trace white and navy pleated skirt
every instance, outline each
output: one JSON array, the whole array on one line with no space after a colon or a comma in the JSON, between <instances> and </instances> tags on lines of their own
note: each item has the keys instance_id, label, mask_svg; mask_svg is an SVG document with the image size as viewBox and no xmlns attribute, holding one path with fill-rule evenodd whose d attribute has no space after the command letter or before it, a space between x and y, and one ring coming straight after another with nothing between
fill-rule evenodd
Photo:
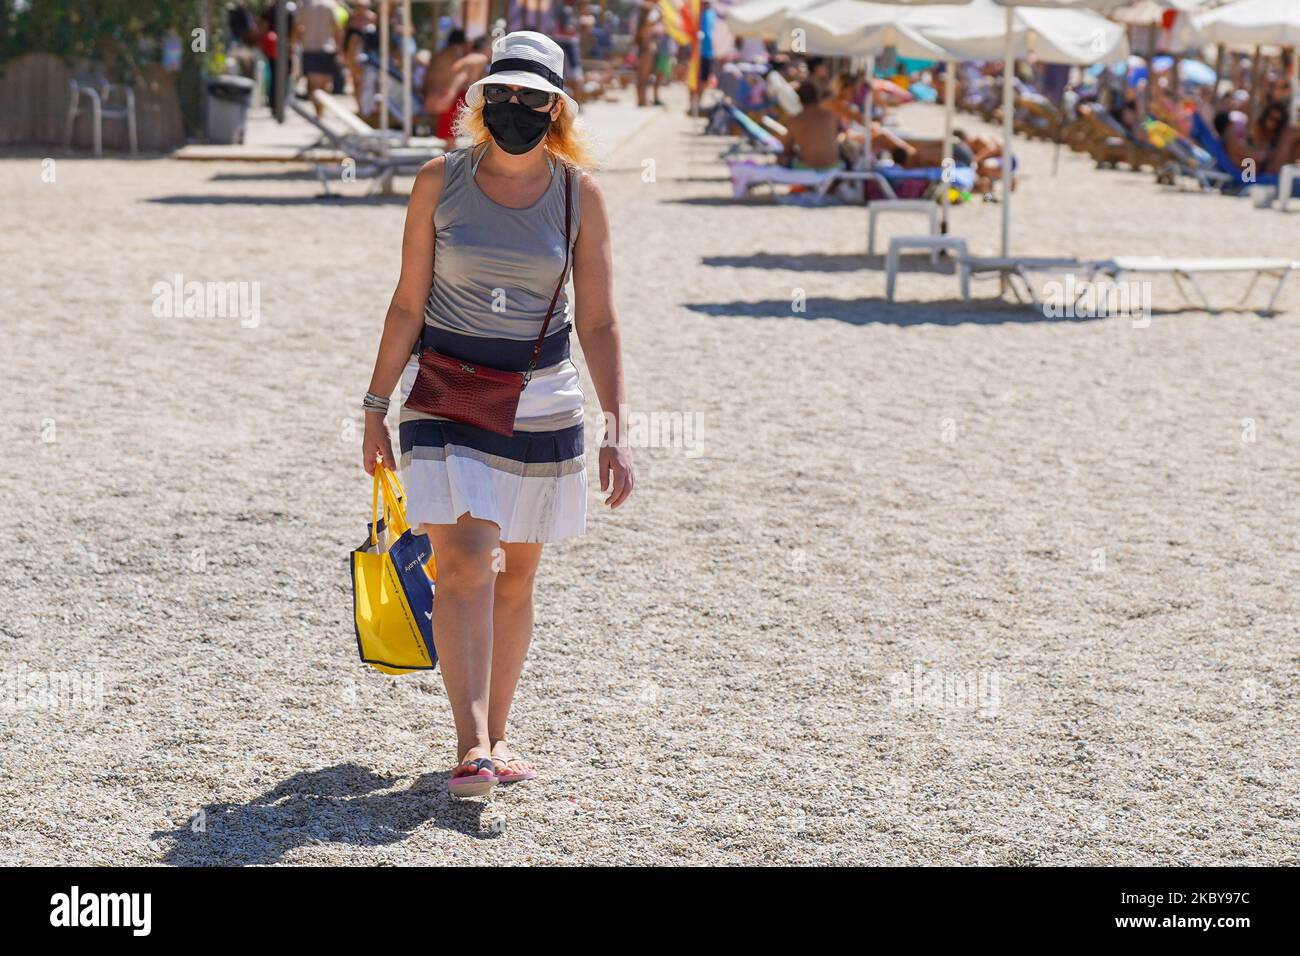
<instances>
[{"instance_id":1,"label":"white and navy pleated skirt","mask_svg":"<svg viewBox=\"0 0 1300 956\"><path fill-rule=\"evenodd\" d=\"M568 327L546 337L538 365L520 398L513 437L402 408L400 423L400 463L407 499L407 519L414 528L424 524L454 524L463 514L493 522L500 528L500 541L524 543L547 543L581 535L585 529L587 486L584 452L583 397L577 370L570 359ZM473 336L426 325L423 344L447 355L473 363L506 370L523 370L534 343ZM401 395L403 406L418 373L418 361L413 355L402 378Z\"/></svg>"}]
</instances>

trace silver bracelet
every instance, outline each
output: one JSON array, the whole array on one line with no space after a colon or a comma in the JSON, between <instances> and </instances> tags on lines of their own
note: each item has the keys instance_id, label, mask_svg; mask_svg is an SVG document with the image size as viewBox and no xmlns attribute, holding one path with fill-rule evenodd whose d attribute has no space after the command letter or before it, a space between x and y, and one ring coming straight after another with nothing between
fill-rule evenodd
<instances>
[{"instance_id":1,"label":"silver bracelet","mask_svg":"<svg viewBox=\"0 0 1300 956\"><path fill-rule=\"evenodd\" d=\"M362 406L364 411L371 412L375 412L386 415L389 409L390 403L389 399L374 394L368 391L363 399Z\"/></svg>"}]
</instances>

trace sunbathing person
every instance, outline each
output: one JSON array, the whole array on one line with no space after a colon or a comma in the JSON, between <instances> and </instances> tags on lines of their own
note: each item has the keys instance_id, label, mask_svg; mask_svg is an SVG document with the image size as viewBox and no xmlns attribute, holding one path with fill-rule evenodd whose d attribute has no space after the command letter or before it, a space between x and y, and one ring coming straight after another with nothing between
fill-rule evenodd
<instances>
[{"instance_id":1,"label":"sunbathing person","mask_svg":"<svg viewBox=\"0 0 1300 956\"><path fill-rule=\"evenodd\" d=\"M853 131L854 125L864 131L867 127L865 114L857 105L858 95L864 83L859 77L845 73L839 75L832 85L832 94L821 102L822 106L838 116L848 137L853 143L861 145L865 137L864 133ZM870 124L871 134L871 148L873 155L888 151L899 166L908 166L918 153L915 147L884 127L880 122L874 121Z\"/></svg>"},{"instance_id":2,"label":"sunbathing person","mask_svg":"<svg viewBox=\"0 0 1300 956\"><path fill-rule=\"evenodd\" d=\"M1260 170L1266 173L1278 173L1282 167L1300 161L1300 128L1288 124L1288 110L1282 102L1275 101L1266 105L1257 119L1251 135L1261 151Z\"/></svg>"},{"instance_id":3,"label":"sunbathing person","mask_svg":"<svg viewBox=\"0 0 1300 956\"><path fill-rule=\"evenodd\" d=\"M434 55L425 75L420 99L430 123L436 129L449 123L451 118L444 119L443 115L459 107L456 102L458 77L457 66L471 51L463 29L453 28L449 33L446 44L443 49Z\"/></svg>"},{"instance_id":4,"label":"sunbathing person","mask_svg":"<svg viewBox=\"0 0 1300 956\"><path fill-rule=\"evenodd\" d=\"M486 74L489 66L488 35L484 34L476 38L470 45L470 52L453 63L451 78L446 88L453 93L450 104L442 111L434 128L434 135L450 142L455 136L455 124L462 108L466 102L467 89Z\"/></svg>"},{"instance_id":5,"label":"sunbathing person","mask_svg":"<svg viewBox=\"0 0 1300 956\"><path fill-rule=\"evenodd\" d=\"M820 92L815 84L806 79L799 84L797 94L803 108L801 112L789 118L786 124L786 134L781 138L787 151L792 157L791 168L824 170L844 167L840 155L840 117L823 104Z\"/></svg>"},{"instance_id":6,"label":"sunbathing person","mask_svg":"<svg viewBox=\"0 0 1300 956\"><path fill-rule=\"evenodd\" d=\"M954 157L958 162L970 165L976 171L976 181L972 192L988 195L994 191L994 181L1002 179L1003 149L1001 142L994 137L968 133L960 129L954 129L953 134L957 142L954 152ZM1013 176L1011 185L1013 190L1016 184Z\"/></svg>"},{"instance_id":7,"label":"sunbathing person","mask_svg":"<svg viewBox=\"0 0 1300 956\"><path fill-rule=\"evenodd\" d=\"M1232 163L1240 169L1252 167L1257 171L1261 170L1268 159L1268 150L1259 148L1251 143L1248 134L1248 119L1245 113L1238 110L1222 109L1215 114L1213 121L1214 129Z\"/></svg>"}]
</instances>

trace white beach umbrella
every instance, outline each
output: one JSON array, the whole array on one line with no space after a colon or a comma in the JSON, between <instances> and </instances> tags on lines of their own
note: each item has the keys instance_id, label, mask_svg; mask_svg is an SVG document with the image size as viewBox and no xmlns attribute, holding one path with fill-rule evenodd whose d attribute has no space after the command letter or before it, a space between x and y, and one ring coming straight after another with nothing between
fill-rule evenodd
<instances>
[{"instance_id":1,"label":"white beach umbrella","mask_svg":"<svg viewBox=\"0 0 1300 956\"><path fill-rule=\"evenodd\" d=\"M1239 0L1196 16L1193 23L1198 34L1207 42L1230 44L1268 45L1289 46L1300 45L1300 0Z\"/></svg>"},{"instance_id":2,"label":"white beach umbrella","mask_svg":"<svg viewBox=\"0 0 1300 956\"><path fill-rule=\"evenodd\" d=\"M952 158L952 133L955 102L954 61L947 50L927 40L912 28L913 19L939 17L938 9L964 5L972 0L823 0L786 17L781 43L782 48L817 55L868 57L869 63L891 46L901 56L917 59L941 59L947 62L949 80L945 93L945 129L942 152L945 168ZM870 157L871 122L874 96L872 86L874 69L869 66L865 111L867 122L867 152ZM948 190L942 189L943 232L947 232ZM904 10L899 7L920 8Z\"/></svg>"},{"instance_id":3,"label":"white beach umbrella","mask_svg":"<svg viewBox=\"0 0 1300 956\"><path fill-rule=\"evenodd\" d=\"M1106 20L1095 11L1109 11L1123 4L1124 0L992 0L1004 10L1003 140L1002 213L1001 256L1010 256L1011 216L1011 185L1014 163L1014 62L1018 53L1031 52L1045 61L1076 64L1107 63L1125 60L1129 52L1124 27ZM1018 48L1021 37L1024 44L1022 52ZM1018 33L1017 28L1021 23L1026 29Z\"/></svg>"},{"instance_id":4,"label":"white beach umbrella","mask_svg":"<svg viewBox=\"0 0 1300 956\"><path fill-rule=\"evenodd\" d=\"M883 0L887 3L917 8L900 12L886 31L879 24L879 3L850 0L848 7L834 1L805 9L787 19L787 25L803 23L823 30L832 44L855 36L853 23L863 24L855 35L860 45L849 44L835 50L837 55L872 55L881 39L893 36L939 48L927 56L950 61L1004 59L1004 153L1002 250L1004 256L1010 252L1010 171L1013 164L1014 59L1031 53L1044 62L1084 65L1124 61L1129 51L1124 27L1106 20L1095 11L1115 8L1127 0L958 0L937 4L919 0ZM945 137L945 159L950 157L950 119ZM949 82L946 100L950 109L954 84ZM854 18L853 6L861 9Z\"/></svg>"},{"instance_id":5,"label":"white beach umbrella","mask_svg":"<svg viewBox=\"0 0 1300 956\"><path fill-rule=\"evenodd\" d=\"M944 50L916 35L907 25L908 12L887 0L872 3L867 0L821 0L817 4L787 14L780 35L780 47L797 53L824 56L880 56L887 48L894 47L901 56L918 59L944 58Z\"/></svg>"},{"instance_id":6,"label":"white beach umbrella","mask_svg":"<svg viewBox=\"0 0 1300 956\"><path fill-rule=\"evenodd\" d=\"M725 20L733 36L744 37L777 38L781 35L787 16L822 2L824 0L746 0L728 10Z\"/></svg>"},{"instance_id":7,"label":"white beach umbrella","mask_svg":"<svg viewBox=\"0 0 1300 956\"><path fill-rule=\"evenodd\" d=\"M1128 0L1127 4L1113 11L1109 14L1115 21L1131 26L1148 26L1161 23L1166 11L1171 9L1183 11L1196 8L1210 0ZM1178 4L1189 5L1184 7Z\"/></svg>"}]
</instances>

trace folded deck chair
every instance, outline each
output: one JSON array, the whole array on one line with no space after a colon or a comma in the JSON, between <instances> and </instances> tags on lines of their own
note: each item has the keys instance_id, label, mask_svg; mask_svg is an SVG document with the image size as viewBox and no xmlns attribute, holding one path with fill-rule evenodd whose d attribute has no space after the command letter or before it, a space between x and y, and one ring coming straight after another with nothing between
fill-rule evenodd
<instances>
[{"instance_id":1,"label":"folded deck chair","mask_svg":"<svg viewBox=\"0 0 1300 956\"><path fill-rule=\"evenodd\" d=\"M287 100L291 109L319 131L322 138L354 164L353 172L358 179L376 179L379 193L388 194L392 193L392 178L397 171L416 171L427 162L445 152L445 141L436 138L423 140L424 145L416 147L401 147L393 145L391 136L368 126L358 117L339 107L322 91L317 91L317 95L327 100L342 114L351 119L343 119L327 106L326 112L344 127L342 133L321 120L307 104L295 97ZM319 164L315 167L324 195L331 195L323 166Z\"/></svg>"}]
</instances>

